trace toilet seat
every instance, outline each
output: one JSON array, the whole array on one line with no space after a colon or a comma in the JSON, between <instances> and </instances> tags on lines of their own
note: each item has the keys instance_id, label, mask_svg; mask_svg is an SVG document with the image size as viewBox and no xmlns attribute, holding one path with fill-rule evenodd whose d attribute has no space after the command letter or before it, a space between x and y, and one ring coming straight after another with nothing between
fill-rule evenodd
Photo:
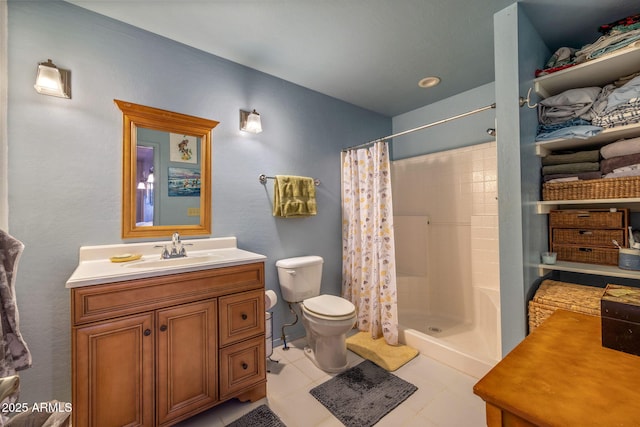
<instances>
[{"instance_id":1,"label":"toilet seat","mask_svg":"<svg viewBox=\"0 0 640 427\"><path fill-rule=\"evenodd\" d=\"M303 300L302 309L310 315L320 319L331 320L346 320L355 316L355 306L349 301L340 297L332 295L321 295Z\"/></svg>"}]
</instances>

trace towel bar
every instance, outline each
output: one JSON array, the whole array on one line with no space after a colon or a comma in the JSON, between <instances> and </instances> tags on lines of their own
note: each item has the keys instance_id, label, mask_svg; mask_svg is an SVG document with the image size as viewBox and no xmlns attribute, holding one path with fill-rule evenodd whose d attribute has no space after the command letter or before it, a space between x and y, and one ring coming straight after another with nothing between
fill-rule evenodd
<instances>
[{"instance_id":1,"label":"towel bar","mask_svg":"<svg viewBox=\"0 0 640 427\"><path fill-rule=\"evenodd\" d=\"M264 174L260 174L262 175L259 175L259 182L262 184L266 184L267 180L270 179L274 179L276 178L272 176L268 176ZM314 182L315 186L319 186L320 184L320 180L318 179L314 179Z\"/></svg>"}]
</instances>

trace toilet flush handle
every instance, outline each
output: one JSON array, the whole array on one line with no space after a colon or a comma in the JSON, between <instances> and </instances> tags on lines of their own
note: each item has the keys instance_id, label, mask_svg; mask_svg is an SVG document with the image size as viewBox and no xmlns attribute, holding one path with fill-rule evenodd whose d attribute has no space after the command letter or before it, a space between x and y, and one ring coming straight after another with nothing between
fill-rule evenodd
<instances>
[{"instance_id":1,"label":"toilet flush handle","mask_svg":"<svg viewBox=\"0 0 640 427\"><path fill-rule=\"evenodd\" d=\"M297 275L296 274L296 270L286 270L287 273L293 276Z\"/></svg>"}]
</instances>

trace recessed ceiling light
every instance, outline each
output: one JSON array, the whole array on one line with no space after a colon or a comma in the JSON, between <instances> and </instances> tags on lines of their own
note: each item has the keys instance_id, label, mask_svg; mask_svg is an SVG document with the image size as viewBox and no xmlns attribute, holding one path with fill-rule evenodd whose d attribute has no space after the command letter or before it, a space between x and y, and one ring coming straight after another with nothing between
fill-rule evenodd
<instances>
[{"instance_id":1,"label":"recessed ceiling light","mask_svg":"<svg viewBox=\"0 0 640 427\"><path fill-rule=\"evenodd\" d=\"M418 86L424 88L434 87L434 86L438 85L441 81L442 80L438 77L433 76L429 77L426 77L422 79L418 82Z\"/></svg>"}]
</instances>

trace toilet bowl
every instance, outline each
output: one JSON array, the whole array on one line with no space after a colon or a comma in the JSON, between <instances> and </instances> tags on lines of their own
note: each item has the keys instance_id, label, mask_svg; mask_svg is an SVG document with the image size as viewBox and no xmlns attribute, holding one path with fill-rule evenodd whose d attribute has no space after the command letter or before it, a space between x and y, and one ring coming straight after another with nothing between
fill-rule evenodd
<instances>
[{"instance_id":1,"label":"toilet bowl","mask_svg":"<svg viewBox=\"0 0 640 427\"><path fill-rule=\"evenodd\" d=\"M319 368L330 373L340 372L348 367L347 357L346 336L347 332L353 328L356 322L356 315L355 306L349 301L335 295L320 295L323 258L317 256L306 256L279 260L276 264L283 299L290 304L299 304L302 312L302 321L305 328L307 343L305 354Z\"/></svg>"},{"instance_id":2,"label":"toilet bowl","mask_svg":"<svg viewBox=\"0 0 640 427\"><path fill-rule=\"evenodd\" d=\"M305 355L319 368L330 373L340 372L348 368L346 340L346 335L354 326L356 322L355 306L347 300L333 295L322 295L305 300L301 303L303 324L306 332L307 345L305 349Z\"/></svg>"}]
</instances>

